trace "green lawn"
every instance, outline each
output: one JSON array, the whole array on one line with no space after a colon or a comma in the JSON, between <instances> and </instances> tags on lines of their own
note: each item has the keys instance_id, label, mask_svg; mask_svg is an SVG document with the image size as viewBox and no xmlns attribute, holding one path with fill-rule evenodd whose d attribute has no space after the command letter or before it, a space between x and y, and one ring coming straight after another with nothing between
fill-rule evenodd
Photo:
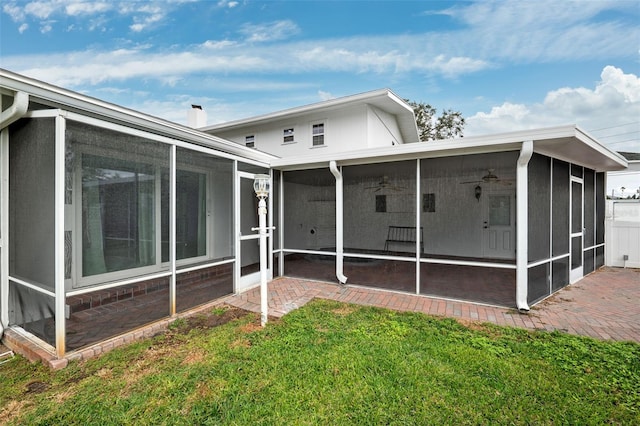
<instances>
[{"instance_id":1,"label":"green lawn","mask_svg":"<svg viewBox=\"0 0 640 426\"><path fill-rule=\"evenodd\" d=\"M202 326L216 316L226 315L220 309L193 321L178 320L167 334L112 351L98 359L72 365L56 373L18 357L0 366L0 424L100 425L117 424L216 424L249 425L435 424L640 424L640 344L607 342L555 333L535 332L475 324L468 328L453 320L317 300L260 329L258 316L249 313L217 327Z\"/></svg>"}]
</instances>

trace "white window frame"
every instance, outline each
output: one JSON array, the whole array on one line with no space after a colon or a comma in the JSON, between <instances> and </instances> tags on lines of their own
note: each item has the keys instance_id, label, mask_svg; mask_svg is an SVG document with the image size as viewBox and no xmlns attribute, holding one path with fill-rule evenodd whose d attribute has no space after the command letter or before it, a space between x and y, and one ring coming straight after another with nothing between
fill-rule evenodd
<instances>
[{"instance_id":1,"label":"white window frame","mask_svg":"<svg viewBox=\"0 0 640 426\"><path fill-rule=\"evenodd\" d=\"M245 136L245 146L251 148L255 148L255 141L256 139L255 134L251 134L253 135L249 135Z\"/></svg>"},{"instance_id":2,"label":"white window frame","mask_svg":"<svg viewBox=\"0 0 640 426\"><path fill-rule=\"evenodd\" d=\"M311 148L318 148L327 146L326 143L326 120L322 120L320 121L312 122L310 127L311 135ZM314 140L316 136L322 136L322 144L316 144ZM317 133L319 134L314 133L314 129L318 126L322 126L322 133Z\"/></svg>"},{"instance_id":3,"label":"white window frame","mask_svg":"<svg viewBox=\"0 0 640 426\"><path fill-rule=\"evenodd\" d=\"M135 268L126 269L87 276L83 276L83 257L82 220L76 220L73 225L74 241L73 260L74 268L72 288L77 289L102 284L108 281L117 281L137 276L170 270L171 265L169 260L162 262L162 214L161 210L162 180L162 174L164 167L154 166L155 191L155 242L156 258L154 264ZM207 187L206 196L207 215L206 222L206 251L205 255L176 260L176 267L182 267L192 264L196 264L212 260L212 251L213 243L212 239L213 217L211 213L212 191L214 181L212 172L204 168L178 163L175 169L205 174ZM113 158L121 160L130 160L124 152L101 147L78 146L76 150L77 158L74 174L73 206L76 218L82 218L82 155L85 154L107 158Z\"/></svg>"},{"instance_id":4,"label":"white window frame","mask_svg":"<svg viewBox=\"0 0 640 426\"><path fill-rule=\"evenodd\" d=\"M282 133L282 143L283 145L296 143L295 136L295 126L288 126L283 128ZM291 138L291 140L287 140L287 138ZM286 132L290 132L290 134L288 133Z\"/></svg>"}]
</instances>

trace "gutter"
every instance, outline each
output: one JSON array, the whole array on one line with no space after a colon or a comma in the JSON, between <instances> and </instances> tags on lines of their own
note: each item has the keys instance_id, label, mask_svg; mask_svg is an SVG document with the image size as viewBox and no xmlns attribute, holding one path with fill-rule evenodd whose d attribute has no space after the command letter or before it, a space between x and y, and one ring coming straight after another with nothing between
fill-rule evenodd
<instances>
[{"instance_id":1,"label":"gutter","mask_svg":"<svg viewBox=\"0 0 640 426\"><path fill-rule=\"evenodd\" d=\"M336 277L341 284L346 284L348 278L344 274L343 257L343 177L337 166L336 161L329 161L329 167L336 180Z\"/></svg>"}]
</instances>

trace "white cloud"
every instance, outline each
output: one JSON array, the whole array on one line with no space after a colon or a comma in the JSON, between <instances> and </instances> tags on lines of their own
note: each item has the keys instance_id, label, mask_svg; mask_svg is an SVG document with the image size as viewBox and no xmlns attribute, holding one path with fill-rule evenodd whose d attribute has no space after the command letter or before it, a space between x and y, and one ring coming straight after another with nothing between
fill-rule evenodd
<instances>
[{"instance_id":1,"label":"white cloud","mask_svg":"<svg viewBox=\"0 0 640 426\"><path fill-rule=\"evenodd\" d=\"M85 2L74 2L69 4L65 6L65 10L67 14L71 16L86 15L90 15L99 13L103 13L107 11L112 10L114 3L101 2L94 1L90 2L83 1Z\"/></svg>"},{"instance_id":2,"label":"white cloud","mask_svg":"<svg viewBox=\"0 0 640 426\"><path fill-rule=\"evenodd\" d=\"M300 31L299 27L293 21L287 20L279 21L261 24L247 23L241 26L240 33L245 36L247 41L251 43L256 43L287 39L299 33Z\"/></svg>"},{"instance_id":3,"label":"white cloud","mask_svg":"<svg viewBox=\"0 0 640 426\"><path fill-rule=\"evenodd\" d=\"M25 23L24 23L20 25L18 30L20 34L24 33L29 27L29 25Z\"/></svg>"},{"instance_id":4,"label":"white cloud","mask_svg":"<svg viewBox=\"0 0 640 426\"><path fill-rule=\"evenodd\" d=\"M465 135L469 136L560 125L575 124L588 131L593 130L594 135L605 144L616 150L624 150L640 152L640 78L633 74L625 74L623 70L612 66L606 66L601 73L601 78L593 88L577 87L563 87L548 93L542 102L528 105L505 102L501 105L493 107L490 112L479 112L467 119Z\"/></svg>"},{"instance_id":5,"label":"white cloud","mask_svg":"<svg viewBox=\"0 0 640 426\"><path fill-rule=\"evenodd\" d=\"M335 96L328 92L319 90L321 91L318 91L318 96L322 102L323 101L330 100L335 98Z\"/></svg>"}]
</instances>

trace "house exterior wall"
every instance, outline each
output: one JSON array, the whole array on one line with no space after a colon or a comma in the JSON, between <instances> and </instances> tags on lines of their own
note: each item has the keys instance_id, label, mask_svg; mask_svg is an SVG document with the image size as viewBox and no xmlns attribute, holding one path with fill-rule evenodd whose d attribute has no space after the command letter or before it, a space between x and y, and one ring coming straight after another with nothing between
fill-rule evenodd
<instances>
[{"instance_id":1,"label":"house exterior wall","mask_svg":"<svg viewBox=\"0 0 640 426\"><path fill-rule=\"evenodd\" d=\"M318 112L286 119L281 119L261 125L241 126L234 128L208 131L207 132L243 145L247 136L254 136L256 149L281 157L292 157L313 154L315 150L319 150L322 154L348 151L368 148L388 146L404 143L396 120L394 116L379 109L368 105L358 105L338 109ZM324 145L320 146L313 146L312 139L312 124L323 123L325 132ZM294 129L294 142L283 142L283 133L284 129Z\"/></svg>"},{"instance_id":2,"label":"house exterior wall","mask_svg":"<svg viewBox=\"0 0 640 426\"><path fill-rule=\"evenodd\" d=\"M368 106L367 111L367 133L366 133L368 141L367 146L369 148L373 148L389 146L403 143L403 141L397 121L393 115L373 106Z\"/></svg>"}]
</instances>

